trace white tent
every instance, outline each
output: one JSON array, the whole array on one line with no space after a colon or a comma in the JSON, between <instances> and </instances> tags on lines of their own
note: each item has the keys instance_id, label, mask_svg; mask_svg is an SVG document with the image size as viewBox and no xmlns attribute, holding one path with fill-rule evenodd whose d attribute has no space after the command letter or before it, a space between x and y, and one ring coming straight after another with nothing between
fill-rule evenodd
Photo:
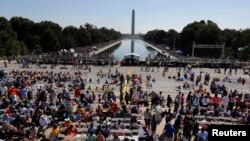
<instances>
[{"instance_id":1,"label":"white tent","mask_svg":"<svg viewBox=\"0 0 250 141\"><path fill-rule=\"evenodd\" d=\"M70 52L73 53L76 51L74 49L70 49Z\"/></svg>"},{"instance_id":2,"label":"white tent","mask_svg":"<svg viewBox=\"0 0 250 141\"><path fill-rule=\"evenodd\" d=\"M67 52L67 50L66 49L62 49L62 50L59 51L61 52Z\"/></svg>"},{"instance_id":3,"label":"white tent","mask_svg":"<svg viewBox=\"0 0 250 141\"><path fill-rule=\"evenodd\" d=\"M78 57L78 54L76 53L74 53L74 57Z\"/></svg>"},{"instance_id":4,"label":"white tent","mask_svg":"<svg viewBox=\"0 0 250 141\"><path fill-rule=\"evenodd\" d=\"M139 60L140 56L139 54L133 53L128 53L130 54L125 54L125 59L129 59L132 58L138 60Z\"/></svg>"},{"instance_id":5,"label":"white tent","mask_svg":"<svg viewBox=\"0 0 250 141\"><path fill-rule=\"evenodd\" d=\"M184 53L180 50L176 50L175 53L178 54L182 54Z\"/></svg>"}]
</instances>

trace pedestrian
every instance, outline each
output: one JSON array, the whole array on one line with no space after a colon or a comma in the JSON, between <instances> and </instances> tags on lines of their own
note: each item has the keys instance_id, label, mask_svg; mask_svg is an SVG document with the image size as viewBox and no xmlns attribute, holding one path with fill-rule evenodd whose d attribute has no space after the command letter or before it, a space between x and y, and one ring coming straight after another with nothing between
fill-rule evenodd
<instances>
[{"instance_id":1,"label":"pedestrian","mask_svg":"<svg viewBox=\"0 0 250 141\"><path fill-rule=\"evenodd\" d=\"M144 113L144 117L145 125L147 129L150 129L150 124L152 116L151 111L150 113L149 109L148 107Z\"/></svg>"},{"instance_id":2,"label":"pedestrian","mask_svg":"<svg viewBox=\"0 0 250 141\"><path fill-rule=\"evenodd\" d=\"M174 137L175 130L173 126L172 127L171 123L167 123L164 128L164 133L166 141L173 141Z\"/></svg>"},{"instance_id":3,"label":"pedestrian","mask_svg":"<svg viewBox=\"0 0 250 141\"><path fill-rule=\"evenodd\" d=\"M151 121L151 127L152 133L155 133L157 128L157 122L155 116L156 115L153 115Z\"/></svg>"},{"instance_id":4,"label":"pedestrian","mask_svg":"<svg viewBox=\"0 0 250 141\"><path fill-rule=\"evenodd\" d=\"M205 127L201 127L203 128L197 133L198 140L201 141L208 141L208 134L206 130L205 132Z\"/></svg>"}]
</instances>

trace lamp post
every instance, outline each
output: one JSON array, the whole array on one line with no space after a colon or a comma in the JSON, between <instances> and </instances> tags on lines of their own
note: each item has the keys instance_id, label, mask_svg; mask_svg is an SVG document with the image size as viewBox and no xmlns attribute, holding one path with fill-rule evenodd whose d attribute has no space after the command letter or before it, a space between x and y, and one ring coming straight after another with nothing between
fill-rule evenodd
<instances>
[{"instance_id":1,"label":"lamp post","mask_svg":"<svg viewBox=\"0 0 250 141\"><path fill-rule=\"evenodd\" d=\"M174 48L174 52L175 50L175 37L174 40L174 46L173 44Z\"/></svg>"}]
</instances>

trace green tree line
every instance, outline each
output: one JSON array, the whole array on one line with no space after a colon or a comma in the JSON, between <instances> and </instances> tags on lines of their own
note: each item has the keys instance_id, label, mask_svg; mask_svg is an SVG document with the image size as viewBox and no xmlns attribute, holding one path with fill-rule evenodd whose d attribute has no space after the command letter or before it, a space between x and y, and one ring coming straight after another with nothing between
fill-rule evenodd
<instances>
[{"instance_id":1,"label":"green tree line","mask_svg":"<svg viewBox=\"0 0 250 141\"><path fill-rule=\"evenodd\" d=\"M0 56L22 55L23 54L33 52L37 53L46 52L52 52L57 51L61 49L67 49L77 47L83 47L94 44L98 43L107 42L121 38L121 33L112 29L104 28L106 27L98 28L91 24L87 23L79 28L74 26L68 26L63 28L58 24L51 21L44 21L37 23L33 22L33 21L26 18L20 17L13 17L9 20L3 17L0 17Z\"/></svg>"},{"instance_id":2,"label":"green tree line","mask_svg":"<svg viewBox=\"0 0 250 141\"><path fill-rule=\"evenodd\" d=\"M250 29L239 30L231 29L227 29L221 30L215 22L209 20L205 21L203 20L199 22L196 21L185 26L180 33L179 33L173 29L167 31L161 30L157 30L159 29L149 31L143 36L144 40L152 42L156 44L163 44L173 49L175 45L175 47L183 51L187 56L187 54L192 55L192 45L194 41L197 44L214 44L216 45L225 43L225 56L228 57L237 58L243 60L249 60L250 58L249 53L250 55ZM217 54L217 56L220 55L220 50L216 49L197 49L196 53L202 56L208 56L212 57ZM238 48L243 48L242 50Z\"/></svg>"}]
</instances>

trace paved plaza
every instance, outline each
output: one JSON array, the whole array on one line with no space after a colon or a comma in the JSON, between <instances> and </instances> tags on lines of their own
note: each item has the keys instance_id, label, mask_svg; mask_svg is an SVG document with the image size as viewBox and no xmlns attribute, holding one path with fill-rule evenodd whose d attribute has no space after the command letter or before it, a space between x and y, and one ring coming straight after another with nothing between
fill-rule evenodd
<instances>
[{"instance_id":1,"label":"paved plaza","mask_svg":"<svg viewBox=\"0 0 250 141\"><path fill-rule=\"evenodd\" d=\"M145 67L141 68L142 67L128 67L112 66L114 67L108 66L91 66L91 72L88 70L79 70L83 74L82 77L88 79L86 80L92 79L92 83L87 83L87 87L91 86L92 90L97 87L101 88L107 79L106 77L102 78L96 74L101 71L105 74L111 71L111 73L115 73L117 70L125 76L128 74L134 74L141 75L143 83L141 85L144 91L152 92L151 91L159 92L161 91L165 98L169 94L173 99L180 92L184 93L185 98L189 91L193 91L193 89L179 89L176 87L180 86L182 87L185 81L178 81L172 78L177 76L177 68L169 68L163 77L163 68L159 68L153 67L149 68L149 71L145 72ZM236 90L240 93L250 93L250 84L248 75L244 75L242 70L238 69L237 75L233 72L231 76L227 76L236 81L240 77L245 78L246 82L245 85L233 81L231 82L222 82L222 81L226 76L222 70L222 74L215 73L215 69L201 68L193 68L192 70L197 76L201 71L203 79L205 74L205 73L209 73L212 80L214 78L219 78L224 85L225 85L228 91L232 90ZM29 69L21 68L20 64L11 63L13 64L8 64L8 68L3 68L2 65L0 67L8 72L14 70L21 70L44 71L65 72L69 72L73 74L78 71L78 70L74 69L69 65L66 67L69 69L60 69L61 66L57 66L55 69L38 69L35 65L31 65ZM165 120L161 120L163 121L158 125L156 133L161 136L165 124ZM155 82L150 81L150 85L146 79L147 74L152 76L151 80L155 78ZM118 85L115 89L116 95L119 96L119 88ZM203 86L210 92L209 84L208 86ZM187 81L192 87L193 83L188 80ZM182 76L184 71L182 67L181 74ZM100 79L100 83L97 83L97 79ZM50 68L50 64L46 67ZM202 78L201 82L205 82ZM46 132L50 133L50 129ZM144 111L146 108L141 109Z\"/></svg>"}]
</instances>

